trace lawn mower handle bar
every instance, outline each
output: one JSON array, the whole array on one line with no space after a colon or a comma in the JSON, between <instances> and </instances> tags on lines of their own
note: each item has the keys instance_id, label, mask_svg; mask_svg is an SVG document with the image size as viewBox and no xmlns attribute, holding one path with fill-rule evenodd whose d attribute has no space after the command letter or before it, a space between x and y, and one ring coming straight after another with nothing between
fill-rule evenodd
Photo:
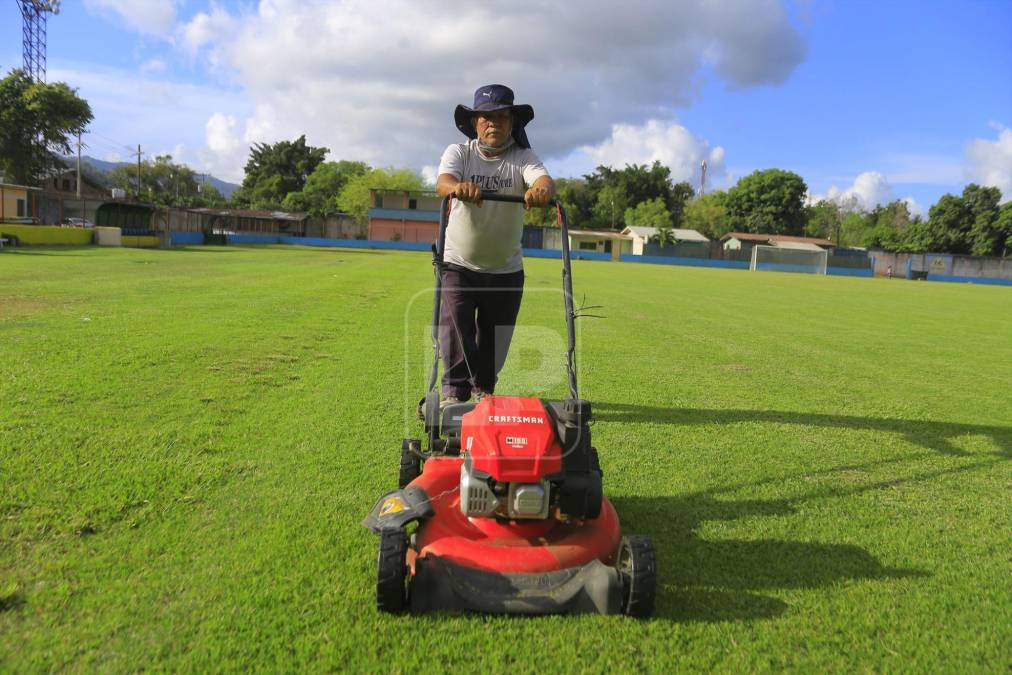
<instances>
[{"instance_id":1,"label":"lawn mower handle bar","mask_svg":"<svg viewBox=\"0 0 1012 675\"><path fill-rule=\"evenodd\" d=\"M504 202L513 203L525 203L525 200L523 196L510 195L502 195L497 193L482 191L482 201ZM555 207L559 202L552 198L545 206ZM453 198L457 198L456 193L449 195Z\"/></svg>"},{"instance_id":2,"label":"lawn mower handle bar","mask_svg":"<svg viewBox=\"0 0 1012 675\"><path fill-rule=\"evenodd\" d=\"M559 225L561 232L562 260L563 264L562 274L567 330L567 367L571 399L579 399L575 368L575 314L573 298L570 250L568 234L568 218L561 201L552 198L547 205L557 207ZM452 193L443 198L440 208L440 222L437 240L433 247L433 263L435 271L435 293L432 320L432 338L434 353L434 358L430 374L428 392L436 391L439 362L439 326L442 282L442 271L445 267L443 257L451 200L457 197ZM482 201L494 201L516 203L524 203L523 197L482 191L481 195Z\"/></svg>"}]
</instances>

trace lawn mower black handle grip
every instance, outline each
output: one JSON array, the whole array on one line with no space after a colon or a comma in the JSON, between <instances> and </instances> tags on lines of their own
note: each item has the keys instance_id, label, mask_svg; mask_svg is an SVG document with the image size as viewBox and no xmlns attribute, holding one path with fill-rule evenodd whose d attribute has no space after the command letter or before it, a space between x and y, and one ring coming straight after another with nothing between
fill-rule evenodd
<instances>
[{"instance_id":1,"label":"lawn mower black handle grip","mask_svg":"<svg viewBox=\"0 0 1012 675\"><path fill-rule=\"evenodd\" d=\"M524 203L524 196L504 195L493 192L482 191L481 195L482 201L485 201L519 203ZM545 206L556 206L557 203L555 199L551 199ZM449 196L455 198L458 196L454 193Z\"/></svg>"}]
</instances>

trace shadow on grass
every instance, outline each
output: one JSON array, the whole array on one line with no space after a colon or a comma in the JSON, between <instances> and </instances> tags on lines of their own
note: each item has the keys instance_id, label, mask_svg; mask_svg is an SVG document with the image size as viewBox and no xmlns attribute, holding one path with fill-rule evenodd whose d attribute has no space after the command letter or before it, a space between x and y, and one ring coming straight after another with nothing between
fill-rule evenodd
<instances>
[{"instance_id":1,"label":"shadow on grass","mask_svg":"<svg viewBox=\"0 0 1012 675\"><path fill-rule=\"evenodd\" d=\"M26 604L25 596L17 590L5 593L0 593L0 613L17 610L17 609Z\"/></svg>"},{"instance_id":2,"label":"shadow on grass","mask_svg":"<svg viewBox=\"0 0 1012 675\"><path fill-rule=\"evenodd\" d=\"M212 252L217 253L247 251L261 251L268 248L272 251L303 251L308 248L318 251L345 254L355 254L368 255L387 254L391 251L375 249L363 249L351 247L347 248L322 246L274 244L246 245L240 244L218 245L205 245L195 244L178 246L156 250L186 253L201 252L199 253Z\"/></svg>"},{"instance_id":3,"label":"shadow on grass","mask_svg":"<svg viewBox=\"0 0 1012 675\"><path fill-rule=\"evenodd\" d=\"M705 521L790 515L795 509L787 500L718 500L705 492L675 497L617 497L612 500L622 519L624 531L650 535L657 550L659 572L656 617L677 621L721 622L775 618L790 608L784 601L760 593L783 589L815 589L830 586L846 580L884 580L923 576L923 571L885 567L865 550L850 544L772 540L702 539L696 532Z\"/></svg>"},{"instance_id":4,"label":"shadow on grass","mask_svg":"<svg viewBox=\"0 0 1012 675\"><path fill-rule=\"evenodd\" d=\"M35 246L27 247L23 246L13 247L4 247L0 252L0 254L5 254L23 256L49 256L72 257L81 257L77 251L86 251L96 248L88 244L81 246Z\"/></svg>"},{"instance_id":5,"label":"shadow on grass","mask_svg":"<svg viewBox=\"0 0 1012 675\"><path fill-rule=\"evenodd\" d=\"M610 403L599 403L594 406L594 418L599 421L623 423L655 423L679 425L723 425L747 422L762 422L876 431L900 434L912 443L941 454L956 456L972 456L954 445L951 440L966 435L982 435L991 439L998 448L997 455L1012 459L1012 427L963 424L931 421L793 412L750 410L727 410L655 407Z\"/></svg>"},{"instance_id":6,"label":"shadow on grass","mask_svg":"<svg viewBox=\"0 0 1012 675\"><path fill-rule=\"evenodd\" d=\"M876 431L901 434L911 442L925 448L928 452L805 472L805 477L897 464L937 454L958 457L976 457L979 461L917 474L854 485L837 483L821 486L791 500L724 500L716 496L789 478L782 476L675 497L617 497L613 500L628 531L651 535L657 549L661 576L656 616L677 621L726 621L774 618L789 609L780 599L761 594L775 589L822 588L847 580L885 580L924 576L924 571L885 567L866 550L850 544L772 540L706 540L696 533L705 521L790 515L800 502L843 497L956 474L1007 461L1012 455L1012 428L870 417L747 410L680 409L605 403L595 405L595 419L612 423L644 423L682 425L723 425L746 422L762 422ZM990 439L999 450L985 455L968 453L956 446L952 440L966 435L981 435Z\"/></svg>"},{"instance_id":7,"label":"shadow on grass","mask_svg":"<svg viewBox=\"0 0 1012 675\"><path fill-rule=\"evenodd\" d=\"M828 484L789 499L755 500L718 499L715 495L770 482L790 479L784 476L751 483L708 490L675 497L614 497L613 502L621 516L624 531L651 535L657 550L660 576L656 616L677 621L722 621L773 618L787 610L789 605L759 592L780 589L817 589L848 580L888 580L927 576L927 571L885 567L866 550L851 544L773 540L705 539L697 534L704 522L768 516L790 516L798 503L843 497L915 483L1004 463L1008 459L1000 454L960 465L859 484ZM868 468L914 459L910 455L804 473L807 476Z\"/></svg>"}]
</instances>

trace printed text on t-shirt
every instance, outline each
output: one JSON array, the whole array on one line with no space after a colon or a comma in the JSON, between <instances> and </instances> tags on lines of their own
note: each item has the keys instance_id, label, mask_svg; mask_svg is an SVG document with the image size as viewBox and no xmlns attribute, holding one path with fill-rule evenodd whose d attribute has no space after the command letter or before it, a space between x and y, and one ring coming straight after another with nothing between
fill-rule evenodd
<instances>
[{"instance_id":1,"label":"printed text on t-shirt","mask_svg":"<svg viewBox=\"0 0 1012 675\"><path fill-rule=\"evenodd\" d=\"M491 176L479 175L471 175L471 181L479 186L482 190L491 191L497 191L501 189L507 189L512 187L513 183L512 177L506 177L495 175Z\"/></svg>"}]
</instances>

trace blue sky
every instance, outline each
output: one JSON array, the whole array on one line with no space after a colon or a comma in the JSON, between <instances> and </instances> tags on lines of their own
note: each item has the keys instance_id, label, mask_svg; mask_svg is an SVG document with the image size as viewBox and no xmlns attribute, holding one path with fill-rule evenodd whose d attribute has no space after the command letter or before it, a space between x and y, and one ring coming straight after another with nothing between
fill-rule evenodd
<instances>
[{"instance_id":1,"label":"blue sky","mask_svg":"<svg viewBox=\"0 0 1012 675\"><path fill-rule=\"evenodd\" d=\"M462 138L451 123L453 105L470 102L474 88L494 80L509 84L538 111L529 135L554 175L580 175L600 163L664 161L678 179L697 181L699 160L709 160L712 187L725 187L752 170L775 167L799 172L814 195L853 200L863 206L905 197L923 212L945 192L958 192L970 180L996 185L1012 196L1012 1L874 2L746 0L608 3L534 3L493 13L472 3L345 0L341 3L283 0L239 3L196 0L67 0L49 23L49 78L77 86L96 112L87 152L106 159L125 158L138 143L150 154L169 153L198 170L238 182L250 143L307 135L309 143L331 147L331 159L360 159L375 165L409 166L430 177L443 147ZM21 19L15 2L0 7L0 68L20 67Z\"/></svg>"}]
</instances>

